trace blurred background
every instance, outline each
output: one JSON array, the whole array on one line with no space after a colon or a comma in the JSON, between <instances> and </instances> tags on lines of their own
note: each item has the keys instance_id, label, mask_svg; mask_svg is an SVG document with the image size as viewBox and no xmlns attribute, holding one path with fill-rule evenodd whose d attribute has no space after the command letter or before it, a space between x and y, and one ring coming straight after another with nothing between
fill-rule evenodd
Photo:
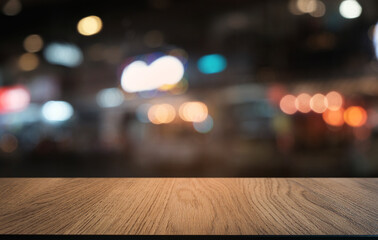
<instances>
[{"instance_id":1,"label":"blurred background","mask_svg":"<svg viewBox=\"0 0 378 240\"><path fill-rule=\"evenodd\" d=\"M176 1L170 0L126 1L109 0L105 1L73 0L48 1L40 0L0 0L0 177L59 176L63 177L182 176L358 176L363 177L378 176L378 0L275 0L259 1L237 0Z\"/></svg>"}]
</instances>

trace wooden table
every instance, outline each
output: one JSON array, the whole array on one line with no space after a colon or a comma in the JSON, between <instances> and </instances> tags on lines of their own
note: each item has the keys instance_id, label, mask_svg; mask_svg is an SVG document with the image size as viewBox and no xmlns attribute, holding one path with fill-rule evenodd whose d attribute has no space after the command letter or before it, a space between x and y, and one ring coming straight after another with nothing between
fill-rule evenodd
<instances>
[{"instance_id":1,"label":"wooden table","mask_svg":"<svg viewBox=\"0 0 378 240\"><path fill-rule=\"evenodd\" d=\"M318 178L0 178L0 234L211 234L242 234L293 235L352 234L365 235L378 234L378 179Z\"/></svg>"}]
</instances>

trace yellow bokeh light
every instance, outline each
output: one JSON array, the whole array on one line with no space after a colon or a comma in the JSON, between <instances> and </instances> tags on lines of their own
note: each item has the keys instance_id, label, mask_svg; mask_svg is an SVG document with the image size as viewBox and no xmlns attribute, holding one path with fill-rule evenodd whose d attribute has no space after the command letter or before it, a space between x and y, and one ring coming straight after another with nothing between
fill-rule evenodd
<instances>
[{"instance_id":1,"label":"yellow bokeh light","mask_svg":"<svg viewBox=\"0 0 378 240\"><path fill-rule=\"evenodd\" d=\"M39 59L37 55L32 53L26 53L22 55L21 56L18 62L19 68L24 71L29 71L33 70L37 68L39 64Z\"/></svg>"},{"instance_id":2,"label":"yellow bokeh light","mask_svg":"<svg viewBox=\"0 0 378 240\"><path fill-rule=\"evenodd\" d=\"M175 110L173 106L169 104L156 104L158 105L154 105L148 109L148 119L154 124L164 124L172 122L175 118L176 114Z\"/></svg>"},{"instance_id":3,"label":"yellow bokeh light","mask_svg":"<svg viewBox=\"0 0 378 240\"><path fill-rule=\"evenodd\" d=\"M37 52L41 50L43 46L43 42L42 38L38 35L37 34L33 34L26 37L23 43L24 49L28 52L32 53Z\"/></svg>"},{"instance_id":4,"label":"yellow bokeh light","mask_svg":"<svg viewBox=\"0 0 378 240\"><path fill-rule=\"evenodd\" d=\"M89 36L99 33L102 28L102 21L99 17L95 16L89 16L80 20L77 25L77 29L79 33L85 36Z\"/></svg>"},{"instance_id":5,"label":"yellow bokeh light","mask_svg":"<svg viewBox=\"0 0 378 240\"><path fill-rule=\"evenodd\" d=\"M166 84L162 85L162 86L158 88L158 90L163 91L168 91L174 88L175 88L176 84Z\"/></svg>"},{"instance_id":6,"label":"yellow bokeh light","mask_svg":"<svg viewBox=\"0 0 378 240\"><path fill-rule=\"evenodd\" d=\"M182 120L190 122L201 122L205 120L207 118L208 114L208 110L207 105L201 102L186 102L181 105L179 111L179 115Z\"/></svg>"}]
</instances>

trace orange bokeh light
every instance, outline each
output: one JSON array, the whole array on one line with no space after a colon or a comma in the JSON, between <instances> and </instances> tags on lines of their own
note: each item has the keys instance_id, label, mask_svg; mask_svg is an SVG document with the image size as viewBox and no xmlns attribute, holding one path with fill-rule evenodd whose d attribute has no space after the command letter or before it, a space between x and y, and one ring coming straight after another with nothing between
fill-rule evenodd
<instances>
[{"instance_id":1,"label":"orange bokeh light","mask_svg":"<svg viewBox=\"0 0 378 240\"><path fill-rule=\"evenodd\" d=\"M148 117L150 121L154 124L164 124L169 123L173 121L176 115L176 114L175 110L173 106L169 104L160 104L156 105L153 105L148 111Z\"/></svg>"},{"instance_id":2,"label":"orange bokeh light","mask_svg":"<svg viewBox=\"0 0 378 240\"><path fill-rule=\"evenodd\" d=\"M333 111L337 110L341 108L343 104L343 98L341 94L335 91L330 91L326 96L326 98L328 102L328 109Z\"/></svg>"},{"instance_id":3,"label":"orange bokeh light","mask_svg":"<svg viewBox=\"0 0 378 240\"><path fill-rule=\"evenodd\" d=\"M286 95L281 99L280 104L280 108L282 111L283 112L290 115L295 113L297 110L295 103L296 97L292 95Z\"/></svg>"},{"instance_id":4,"label":"orange bokeh light","mask_svg":"<svg viewBox=\"0 0 378 240\"><path fill-rule=\"evenodd\" d=\"M328 125L333 126L342 126L344 123L344 117L343 119L344 109L342 108L339 109L334 111L332 110L326 110L322 115L323 119Z\"/></svg>"},{"instance_id":5,"label":"orange bokeh light","mask_svg":"<svg viewBox=\"0 0 378 240\"><path fill-rule=\"evenodd\" d=\"M367 115L366 110L361 107L357 106L352 106L348 108L347 108L344 113L344 119L347 124L353 127L360 127L364 125L366 123L367 119Z\"/></svg>"},{"instance_id":6,"label":"orange bokeh light","mask_svg":"<svg viewBox=\"0 0 378 240\"><path fill-rule=\"evenodd\" d=\"M313 111L317 113L323 113L326 109L327 111L328 103L327 98L322 94L319 93L314 95L313 96L310 101L310 106Z\"/></svg>"},{"instance_id":7,"label":"orange bokeh light","mask_svg":"<svg viewBox=\"0 0 378 240\"><path fill-rule=\"evenodd\" d=\"M186 102L181 105L179 111L179 116L180 116L182 120L190 122L201 122L203 121L207 118L208 114L208 110L207 105L201 102Z\"/></svg>"}]
</instances>

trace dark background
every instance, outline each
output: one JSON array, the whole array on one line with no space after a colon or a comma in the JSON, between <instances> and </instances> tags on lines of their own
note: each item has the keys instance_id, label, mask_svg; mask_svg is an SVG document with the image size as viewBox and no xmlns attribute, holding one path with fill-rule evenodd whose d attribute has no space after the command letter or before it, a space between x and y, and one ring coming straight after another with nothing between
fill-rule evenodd
<instances>
[{"instance_id":1,"label":"dark background","mask_svg":"<svg viewBox=\"0 0 378 240\"><path fill-rule=\"evenodd\" d=\"M297 2L275 0L259 1L233 0L180 1L166 0L136 1L70 1L20 0L21 10L13 17L0 13L0 85L4 87L21 85L30 91L31 101L26 110L0 114L0 176L105 176L336 176L378 176L378 64L373 41L378 15L378 2L373 0L359 0L362 10L361 16L353 19L343 18L339 11L340 1L322 1L326 8L324 16L315 17L307 13L296 15L290 7ZM172 54L172 50L178 51L185 66L185 77L188 88L177 94L161 91L146 94L128 93L122 90L120 79L123 68L138 56L156 56L153 53ZM313 112L288 115L280 110L279 101L286 94L298 95L303 92L325 94L331 91L336 91L343 95L345 109L351 106L360 106L367 111L367 122L361 127L352 127L347 124L337 128L327 125L321 115ZM170 103L177 110L181 103L188 100L205 102L214 121L212 130L206 134L195 131L191 123L184 122L177 115L173 123L156 125L139 121L135 112L141 104ZM77 67L67 67L49 63L44 56L46 46L54 42L75 44L83 54L83 60ZM40 111L42 105L49 100L61 100L70 103L74 110L73 117L55 125L42 120ZM25 53L22 42L30 34L41 35L45 48L35 53L39 60L38 67L26 72L19 67L20 56ZM225 71L213 74L203 74L197 67L197 61L206 54L222 54L228 62ZM106 88L119 88L125 99L120 106L109 108L100 107L96 99L98 92ZM76 27L79 20L91 14L102 18L103 28L97 35L81 36ZM10 1L0 1L1 9Z\"/></svg>"}]
</instances>

